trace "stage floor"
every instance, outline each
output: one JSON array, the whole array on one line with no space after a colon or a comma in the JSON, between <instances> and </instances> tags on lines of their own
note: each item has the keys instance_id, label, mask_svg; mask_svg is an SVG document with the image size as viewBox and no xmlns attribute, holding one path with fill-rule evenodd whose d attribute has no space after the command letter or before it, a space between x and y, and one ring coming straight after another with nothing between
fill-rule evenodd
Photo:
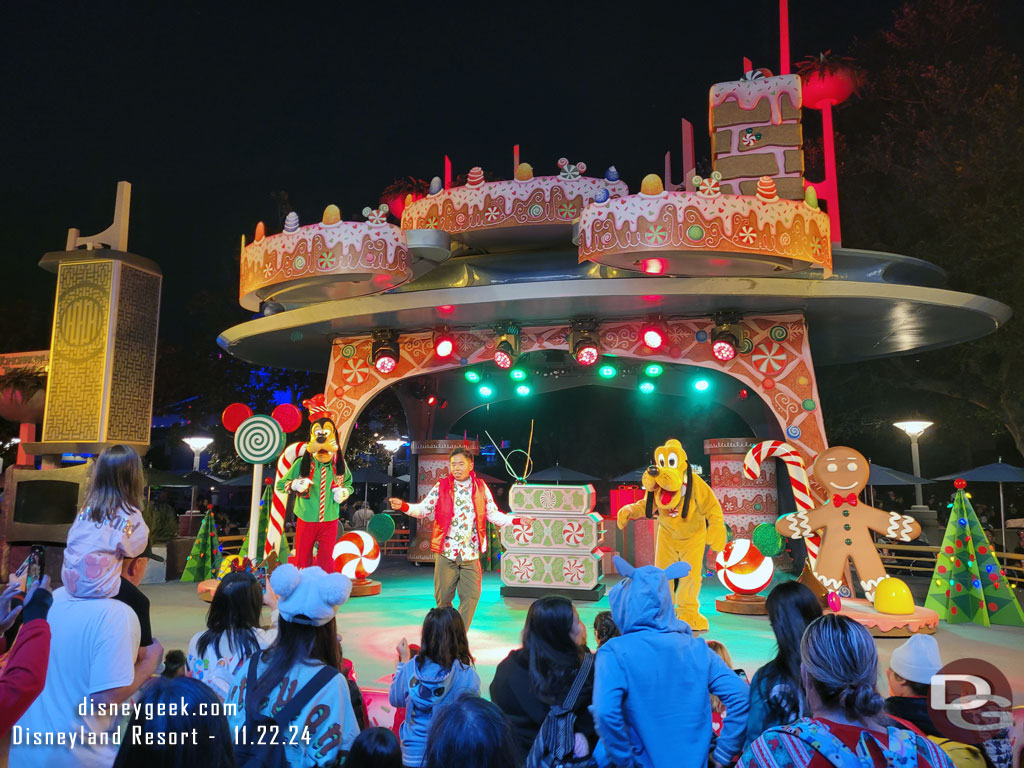
<instances>
[{"instance_id":1,"label":"stage floor","mask_svg":"<svg viewBox=\"0 0 1024 768\"><path fill-rule=\"evenodd\" d=\"M361 685L369 687L395 670L395 646L404 635L415 644L425 612L433 606L433 568L429 565L416 567L400 557L385 558L375 576L384 583L381 595L352 599L339 610L338 621L346 657L353 661ZM484 573L482 595L469 637L485 697L496 666L512 648L520 646L520 635L530 600L519 598L504 599L499 595L500 577L496 572ZM942 621L936 635L944 661L967 657L987 659L1009 676L1017 705L1024 705L1024 629L994 626L987 629L973 624L949 625ZM774 652L774 640L767 618L717 614L714 601L727 592L714 575L706 578L701 593L702 611L712 625L704 637L724 642L736 666L746 669L749 678ZM153 632L167 650L179 648L185 651L192 634L204 628L207 605L198 598L195 583L168 582L141 587L151 600ZM607 596L595 603L581 602L576 604L594 648L592 626L596 613L609 609ZM890 653L903 640L879 639L879 690L886 693L885 671ZM919 604L923 601L926 580L910 584ZM619 577L607 577L609 588Z\"/></svg>"}]
</instances>

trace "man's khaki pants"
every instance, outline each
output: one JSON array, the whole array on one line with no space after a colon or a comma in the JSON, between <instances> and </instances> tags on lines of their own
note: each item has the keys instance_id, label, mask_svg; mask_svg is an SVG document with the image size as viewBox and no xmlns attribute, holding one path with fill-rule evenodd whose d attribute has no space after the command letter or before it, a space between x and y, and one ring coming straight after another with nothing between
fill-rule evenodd
<instances>
[{"instance_id":1,"label":"man's khaki pants","mask_svg":"<svg viewBox=\"0 0 1024 768\"><path fill-rule=\"evenodd\" d=\"M459 599L458 611L462 617L467 631L470 627L481 593L481 568L479 559L466 562L461 557L454 561L439 553L435 553L435 568L434 575L435 597L437 607L449 607L453 605L453 600L457 592Z\"/></svg>"}]
</instances>

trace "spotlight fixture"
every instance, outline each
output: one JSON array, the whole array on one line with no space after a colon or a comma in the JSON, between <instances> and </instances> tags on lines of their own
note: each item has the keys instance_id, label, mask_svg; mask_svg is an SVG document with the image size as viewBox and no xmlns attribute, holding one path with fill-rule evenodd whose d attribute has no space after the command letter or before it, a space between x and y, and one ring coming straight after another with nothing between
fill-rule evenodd
<instances>
[{"instance_id":1,"label":"spotlight fixture","mask_svg":"<svg viewBox=\"0 0 1024 768\"><path fill-rule=\"evenodd\" d=\"M426 404L429 406L434 406L437 402L437 396L432 394L426 398Z\"/></svg>"},{"instance_id":2,"label":"spotlight fixture","mask_svg":"<svg viewBox=\"0 0 1024 768\"><path fill-rule=\"evenodd\" d=\"M742 339L742 329L737 315L729 313L720 313L712 317L715 325L710 334L713 356L720 362L729 362L735 358Z\"/></svg>"},{"instance_id":3,"label":"spotlight fixture","mask_svg":"<svg viewBox=\"0 0 1024 768\"><path fill-rule=\"evenodd\" d=\"M380 329L372 331L371 361L378 372L385 375L393 372L397 366L400 356L398 341L399 337L398 332L392 329Z\"/></svg>"},{"instance_id":4,"label":"spotlight fixture","mask_svg":"<svg viewBox=\"0 0 1024 768\"><path fill-rule=\"evenodd\" d=\"M649 321L642 326L641 333L642 341L650 350L657 350L662 347L667 337L667 327L664 321L659 317Z\"/></svg>"},{"instance_id":5,"label":"spotlight fixture","mask_svg":"<svg viewBox=\"0 0 1024 768\"><path fill-rule=\"evenodd\" d=\"M646 380L640 383L638 387L639 391L644 394L652 394L655 390L655 386L653 382Z\"/></svg>"},{"instance_id":6,"label":"spotlight fixture","mask_svg":"<svg viewBox=\"0 0 1024 768\"><path fill-rule=\"evenodd\" d=\"M580 365L589 366L597 363L600 354L596 321L590 320L586 321L572 321L569 338L569 351Z\"/></svg>"},{"instance_id":7,"label":"spotlight fixture","mask_svg":"<svg viewBox=\"0 0 1024 768\"><path fill-rule=\"evenodd\" d=\"M475 370L470 369L466 371L464 375L467 381L471 383L478 383L481 379L480 373Z\"/></svg>"},{"instance_id":8,"label":"spotlight fixture","mask_svg":"<svg viewBox=\"0 0 1024 768\"><path fill-rule=\"evenodd\" d=\"M434 342L435 355L439 358L446 358L451 356L454 351L454 337L446 326L435 333Z\"/></svg>"},{"instance_id":9,"label":"spotlight fixture","mask_svg":"<svg viewBox=\"0 0 1024 768\"><path fill-rule=\"evenodd\" d=\"M606 364L601 366L598 370L598 373L601 378L608 379L614 378L618 372L614 366Z\"/></svg>"},{"instance_id":10,"label":"spotlight fixture","mask_svg":"<svg viewBox=\"0 0 1024 768\"><path fill-rule=\"evenodd\" d=\"M489 385L485 383L480 385L478 389L478 394L483 398L490 398L494 393L493 388Z\"/></svg>"},{"instance_id":11,"label":"spotlight fixture","mask_svg":"<svg viewBox=\"0 0 1024 768\"><path fill-rule=\"evenodd\" d=\"M527 377L526 371L520 368L514 368L509 371L509 375L512 380L517 381L524 381Z\"/></svg>"},{"instance_id":12,"label":"spotlight fixture","mask_svg":"<svg viewBox=\"0 0 1024 768\"><path fill-rule=\"evenodd\" d=\"M653 363L646 366L645 371L646 376L650 378L656 378L662 374L664 370L662 365L655 363Z\"/></svg>"},{"instance_id":13,"label":"spotlight fixture","mask_svg":"<svg viewBox=\"0 0 1024 768\"><path fill-rule=\"evenodd\" d=\"M710 387L710 382L706 379L699 379L694 382L693 386L696 391L701 392L706 392Z\"/></svg>"},{"instance_id":14,"label":"spotlight fixture","mask_svg":"<svg viewBox=\"0 0 1024 768\"><path fill-rule=\"evenodd\" d=\"M531 387L526 384L521 384L516 387L516 393L518 396L525 397L531 394Z\"/></svg>"},{"instance_id":15,"label":"spotlight fixture","mask_svg":"<svg viewBox=\"0 0 1024 768\"><path fill-rule=\"evenodd\" d=\"M520 328L517 323L498 324L494 329L496 335L493 359L496 365L503 370L511 369L520 355Z\"/></svg>"}]
</instances>

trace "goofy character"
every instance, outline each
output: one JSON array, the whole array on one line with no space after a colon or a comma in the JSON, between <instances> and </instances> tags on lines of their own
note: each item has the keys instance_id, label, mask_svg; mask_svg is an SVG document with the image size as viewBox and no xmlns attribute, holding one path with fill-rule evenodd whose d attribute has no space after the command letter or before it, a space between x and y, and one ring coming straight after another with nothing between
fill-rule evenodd
<instances>
[{"instance_id":1,"label":"goofy character","mask_svg":"<svg viewBox=\"0 0 1024 768\"><path fill-rule=\"evenodd\" d=\"M655 462L642 475L642 484L646 493L644 499L622 507L617 513L617 526L623 530L631 520L657 516L658 528L654 565L663 569L678 561L690 564L690 575L678 580L675 592L676 617L688 623L693 631L709 630L708 620L699 612L699 599L706 546L717 553L725 546L727 537L722 509L709 485L698 475L694 474L680 442L674 438L655 450Z\"/></svg>"},{"instance_id":2,"label":"goofy character","mask_svg":"<svg viewBox=\"0 0 1024 768\"><path fill-rule=\"evenodd\" d=\"M276 485L278 491L288 493L288 511L294 511L296 519L296 532L294 546L294 563L299 569L313 565L313 547L317 545L316 564L328 573L335 571L333 551L337 539L340 506L352 493L352 476L340 452L333 415L324 405L324 395L319 394L302 403L308 410L311 423L310 438L302 455Z\"/></svg>"}]
</instances>

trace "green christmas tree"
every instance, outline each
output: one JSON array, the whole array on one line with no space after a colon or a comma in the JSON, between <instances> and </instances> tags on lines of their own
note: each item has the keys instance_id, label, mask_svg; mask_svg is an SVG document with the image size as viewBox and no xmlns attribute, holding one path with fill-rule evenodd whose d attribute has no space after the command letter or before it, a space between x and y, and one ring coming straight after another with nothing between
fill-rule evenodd
<instances>
[{"instance_id":1,"label":"green christmas tree","mask_svg":"<svg viewBox=\"0 0 1024 768\"><path fill-rule=\"evenodd\" d=\"M264 559L264 550L269 522L270 512L273 502L273 487L267 484L260 502L260 510L258 531L257 535L256 564L261 565ZM286 536L282 535L278 548L278 564L286 562L290 554L290 550ZM248 556L249 533L248 530L238 553L244 557Z\"/></svg>"},{"instance_id":2,"label":"green christmas tree","mask_svg":"<svg viewBox=\"0 0 1024 768\"><path fill-rule=\"evenodd\" d=\"M963 489L963 481L957 480L958 490L953 503L950 517L937 558L925 605L938 613L940 618L952 623L974 622L987 626L994 624L1024 627L1024 614L972 506Z\"/></svg>"},{"instance_id":3,"label":"green christmas tree","mask_svg":"<svg viewBox=\"0 0 1024 768\"><path fill-rule=\"evenodd\" d=\"M208 512L204 518L191 551L187 559L181 580L186 581L198 582L217 577L223 556L217 533L213 512Z\"/></svg>"}]
</instances>

